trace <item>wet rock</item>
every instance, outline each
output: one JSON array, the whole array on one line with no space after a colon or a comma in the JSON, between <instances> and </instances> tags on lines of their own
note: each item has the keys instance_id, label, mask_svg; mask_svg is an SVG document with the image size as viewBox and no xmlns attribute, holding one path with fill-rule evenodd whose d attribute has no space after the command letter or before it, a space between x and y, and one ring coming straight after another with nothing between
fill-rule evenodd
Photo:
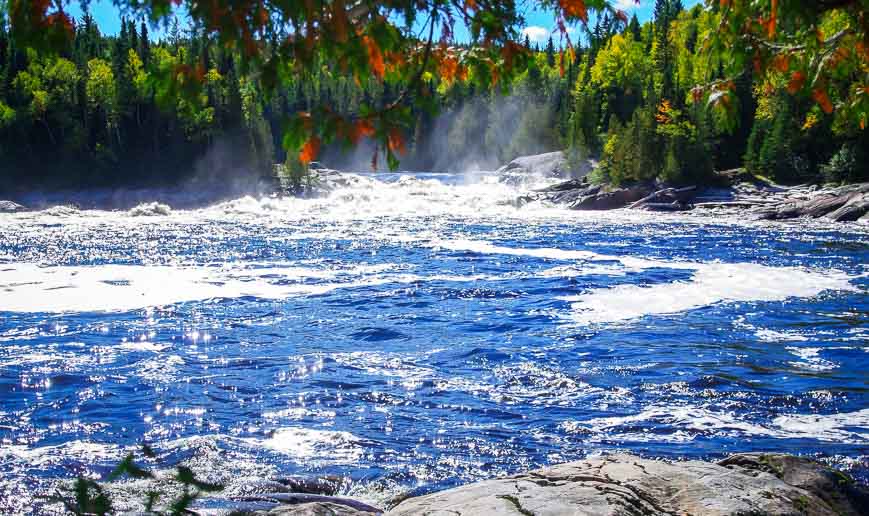
<instances>
[{"instance_id":1,"label":"wet rock","mask_svg":"<svg viewBox=\"0 0 869 516\"><path fill-rule=\"evenodd\" d=\"M549 186L543 188L535 189L535 192L543 193L560 192L574 190L588 187L588 182L584 179L572 179Z\"/></svg>"},{"instance_id":2,"label":"wet rock","mask_svg":"<svg viewBox=\"0 0 869 516\"><path fill-rule=\"evenodd\" d=\"M316 502L293 506L279 506L263 514L286 516L374 516L382 513L378 512L362 511L343 505L326 502Z\"/></svg>"},{"instance_id":3,"label":"wet rock","mask_svg":"<svg viewBox=\"0 0 869 516\"><path fill-rule=\"evenodd\" d=\"M788 200L756 210L757 218L763 220L778 220L805 217L817 218L827 216L834 220L848 221L857 219L863 216L869 208L869 200L867 196L869 192L869 183L862 183L819 192L813 197L807 200Z\"/></svg>"},{"instance_id":4,"label":"wet rock","mask_svg":"<svg viewBox=\"0 0 869 516\"><path fill-rule=\"evenodd\" d=\"M855 221L866 215L869 210L869 194L862 194L853 197L841 207L834 211L824 216L830 219L839 222Z\"/></svg>"},{"instance_id":5,"label":"wet rock","mask_svg":"<svg viewBox=\"0 0 869 516\"><path fill-rule=\"evenodd\" d=\"M631 204L628 208L652 211L682 211L691 209L693 206L689 203L696 189L695 185L682 188L665 188L657 191Z\"/></svg>"},{"instance_id":6,"label":"wet rock","mask_svg":"<svg viewBox=\"0 0 869 516\"><path fill-rule=\"evenodd\" d=\"M564 153L559 151L542 154L518 157L499 169L497 172L502 175L509 174L520 174L533 175L541 177L565 177L569 169Z\"/></svg>"},{"instance_id":7,"label":"wet rock","mask_svg":"<svg viewBox=\"0 0 869 516\"><path fill-rule=\"evenodd\" d=\"M324 197L337 190L360 185L362 179L357 175L326 168L317 162L313 162L309 166L307 176L300 178L298 185L293 185L286 176L281 176L281 194L307 198ZM277 165L275 170L281 170L282 165Z\"/></svg>"},{"instance_id":8,"label":"wet rock","mask_svg":"<svg viewBox=\"0 0 869 516\"><path fill-rule=\"evenodd\" d=\"M791 486L808 491L825 502L835 513L845 516L869 514L869 490L859 485L842 473L805 458L782 454L747 453L734 455L718 463L725 467L742 470L748 474L769 473Z\"/></svg>"},{"instance_id":9,"label":"wet rock","mask_svg":"<svg viewBox=\"0 0 869 516\"><path fill-rule=\"evenodd\" d=\"M8 213L24 211L27 209L25 207L17 203L11 201L5 200L0 200L0 213Z\"/></svg>"},{"instance_id":10,"label":"wet rock","mask_svg":"<svg viewBox=\"0 0 869 516\"><path fill-rule=\"evenodd\" d=\"M650 194L651 188L646 185L637 185L608 191L601 191L597 193L584 196L569 206L571 210L608 210L626 207L630 204L640 200Z\"/></svg>"},{"instance_id":11,"label":"wet rock","mask_svg":"<svg viewBox=\"0 0 869 516\"><path fill-rule=\"evenodd\" d=\"M172 210L170 206L157 202L151 202L149 203L143 203L129 210L129 215L134 217L145 216L162 216L169 215Z\"/></svg>"},{"instance_id":12,"label":"wet rock","mask_svg":"<svg viewBox=\"0 0 869 516\"><path fill-rule=\"evenodd\" d=\"M837 482L838 475L815 463L791 457L768 462L774 470L768 471L756 466L760 460L731 458L719 464L699 461L674 462L644 459L630 455L613 455L605 457L573 462L509 477L481 482L403 501L386 514L390 516L472 514L491 516L525 514L615 515L632 514L693 514L716 515L759 514L809 514L821 516L840 514L866 514L864 505L865 489L847 482L848 488Z\"/></svg>"},{"instance_id":13,"label":"wet rock","mask_svg":"<svg viewBox=\"0 0 869 516\"><path fill-rule=\"evenodd\" d=\"M382 514L382 510L354 499L303 493L273 493L244 498L241 502L268 502L276 504L268 510L256 511L255 514L274 514L300 516L330 515L343 516L364 516Z\"/></svg>"},{"instance_id":14,"label":"wet rock","mask_svg":"<svg viewBox=\"0 0 869 516\"><path fill-rule=\"evenodd\" d=\"M513 184L521 184L531 179L550 178L582 178L594 169L598 164L592 160L584 160L573 168L568 162L565 155L562 151L518 157L496 171L502 181Z\"/></svg>"}]
</instances>

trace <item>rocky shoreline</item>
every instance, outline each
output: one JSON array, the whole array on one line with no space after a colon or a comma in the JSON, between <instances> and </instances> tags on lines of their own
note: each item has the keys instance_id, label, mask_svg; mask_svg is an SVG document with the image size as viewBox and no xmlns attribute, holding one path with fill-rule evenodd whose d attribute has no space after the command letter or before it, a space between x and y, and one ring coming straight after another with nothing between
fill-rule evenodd
<instances>
[{"instance_id":1,"label":"rocky shoreline","mask_svg":"<svg viewBox=\"0 0 869 516\"><path fill-rule=\"evenodd\" d=\"M869 490L842 473L808 459L782 454L734 454L719 462L655 460L627 454L614 454L557 465L511 476L478 482L401 501L388 509L381 509L353 499L306 492L281 492L253 495L241 500L236 510L246 514L296 516L318 516L322 515L363 516L481 515L490 516L535 515L746 515L750 514L840 516L869 514Z\"/></svg>"},{"instance_id":2,"label":"rocky shoreline","mask_svg":"<svg viewBox=\"0 0 869 516\"><path fill-rule=\"evenodd\" d=\"M800 218L823 218L838 222L858 221L869 224L869 182L840 186L818 185L783 186L749 174L742 169L718 172L715 179L718 186L676 186L653 183L643 183L620 187L592 184L588 179L587 172L595 165L589 164L578 174L562 182L540 189L533 190L515 200L514 206L520 207L532 202L538 202L560 206L573 210L610 210L623 208L647 211L666 212L702 211L711 214L739 214L755 220L780 220ZM507 180L515 182L517 176L540 177L566 177L568 168L566 160L561 153L519 158L498 171Z\"/></svg>"}]
</instances>

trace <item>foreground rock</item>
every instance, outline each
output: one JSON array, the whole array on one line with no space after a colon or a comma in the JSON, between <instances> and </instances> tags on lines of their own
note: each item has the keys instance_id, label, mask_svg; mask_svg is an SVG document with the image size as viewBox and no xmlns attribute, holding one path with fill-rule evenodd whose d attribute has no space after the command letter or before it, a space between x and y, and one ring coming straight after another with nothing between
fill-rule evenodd
<instances>
[{"instance_id":1,"label":"foreground rock","mask_svg":"<svg viewBox=\"0 0 869 516\"><path fill-rule=\"evenodd\" d=\"M10 213L24 211L27 209L23 206L14 202L6 200L0 200L0 213Z\"/></svg>"},{"instance_id":2,"label":"foreground rock","mask_svg":"<svg viewBox=\"0 0 869 516\"><path fill-rule=\"evenodd\" d=\"M607 457L569 463L510 477L477 483L404 501L386 514L395 516L440 515L624 515L628 514L651 515L683 514L710 515L766 514L854 515L867 514L869 503L866 492L845 477L808 460L780 455L738 455L716 464L701 461L671 462L642 459L631 455L613 455Z\"/></svg>"},{"instance_id":3,"label":"foreground rock","mask_svg":"<svg viewBox=\"0 0 869 516\"><path fill-rule=\"evenodd\" d=\"M485 481L405 500L386 512L386 516L424 516L469 515L492 516L537 515L739 515L752 514L779 515L852 516L869 513L869 491L843 474L807 459L780 454L737 454L717 463L698 461L675 462L645 459L625 453L568 463L508 477ZM379 509L350 499L316 495L283 493L256 497L255 501L272 503L271 507L245 512L259 514L303 516L367 516L384 513Z\"/></svg>"}]
</instances>

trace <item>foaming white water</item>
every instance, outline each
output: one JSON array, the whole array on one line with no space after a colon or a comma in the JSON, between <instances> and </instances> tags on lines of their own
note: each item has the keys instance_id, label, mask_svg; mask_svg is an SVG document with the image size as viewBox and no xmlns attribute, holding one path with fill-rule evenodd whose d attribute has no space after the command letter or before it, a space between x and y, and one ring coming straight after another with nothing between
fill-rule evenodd
<instances>
[{"instance_id":1,"label":"foaming white water","mask_svg":"<svg viewBox=\"0 0 869 516\"><path fill-rule=\"evenodd\" d=\"M224 268L123 265L44 267L27 263L7 265L0 267L0 311L24 312L119 311L215 298L231 298L249 296L276 299L296 294L311 294L330 289L329 285L278 285L254 276L247 278L234 277ZM304 279L302 273L292 279Z\"/></svg>"},{"instance_id":2,"label":"foaming white water","mask_svg":"<svg viewBox=\"0 0 869 516\"><path fill-rule=\"evenodd\" d=\"M772 267L749 263L725 264L694 264L695 273L690 281L678 281L650 286L632 285L621 285L605 289L597 289L580 295L561 298L572 303L573 313L571 317L575 322L584 324L620 321L639 318L647 315L674 314L723 302L735 302L782 301L794 297L812 297L828 290L857 291L846 274L834 271L818 272L789 267Z\"/></svg>"},{"instance_id":3,"label":"foaming white water","mask_svg":"<svg viewBox=\"0 0 869 516\"><path fill-rule=\"evenodd\" d=\"M184 302L249 297L278 300L301 296L325 294L337 289L388 284L403 284L430 281L466 282L492 278L484 275L441 275L389 274L384 272L395 267L389 264L351 266L326 270L298 267L249 268L245 266L223 266L217 267L120 265L43 267L28 263L0 265L0 311L37 313L90 312L124 311ZM334 281L314 283L301 283L309 279Z\"/></svg>"},{"instance_id":4,"label":"foaming white water","mask_svg":"<svg viewBox=\"0 0 869 516\"><path fill-rule=\"evenodd\" d=\"M694 271L691 281L678 281L648 286L630 284L594 290L578 295L558 298L572 303L572 312L568 318L579 324L603 323L636 319L647 315L674 314L723 302L781 301L794 297L812 297L828 290L857 291L849 276L837 271L820 272L791 267L773 267L751 263L699 263L679 261L667 261L626 256L605 255L583 250L564 250L552 248L515 248L494 245L485 241L463 240L451 240L436 243L442 248L492 254L502 254L559 260L585 262L580 269L562 269L567 275L594 274L623 275L627 272L656 268L662 268ZM614 262L620 265L620 269L602 266L602 262ZM550 269L544 274L551 275L559 269Z\"/></svg>"},{"instance_id":5,"label":"foaming white water","mask_svg":"<svg viewBox=\"0 0 869 516\"><path fill-rule=\"evenodd\" d=\"M812 439L820 441L859 444L869 441L869 408L854 412L833 414L793 414L777 416L767 423L747 421L732 411L721 411L693 405L678 406L664 405L652 405L635 415L597 418L584 421L566 422L561 425L567 431L601 434L604 439L616 438L620 440L641 442L672 441L680 442L694 439L696 435L756 436L765 436L783 439ZM671 433L635 432L637 424L658 425L671 429Z\"/></svg>"}]
</instances>

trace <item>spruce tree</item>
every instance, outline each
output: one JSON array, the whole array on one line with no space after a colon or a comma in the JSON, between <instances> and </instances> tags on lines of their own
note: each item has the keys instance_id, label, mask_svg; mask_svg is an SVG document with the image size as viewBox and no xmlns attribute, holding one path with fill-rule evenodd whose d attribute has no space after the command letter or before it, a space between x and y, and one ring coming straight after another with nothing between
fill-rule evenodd
<instances>
[{"instance_id":1,"label":"spruce tree","mask_svg":"<svg viewBox=\"0 0 869 516\"><path fill-rule=\"evenodd\" d=\"M147 67L150 61L150 43L148 34L147 23L143 20L140 26L139 49L138 49L140 57L143 63L143 65Z\"/></svg>"},{"instance_id":2,"label":"spruce tree","mask_svg":"<svg viewBox=\"0 0 869 516\"><path fill-rule=\"evenodd\" d=\"M547 45L545 49L546 57L548 66L553 67L555 66L555 50L553 41L551 35L548 40Z\"/></svg>"},{"instance_id":3,"label":"spruce tree","mask_svg":"<svg viewBox=\"0 0 869 516\"><path fill-rule=\"evenodd\" d=\"M635 12L627 25L626 31L632 35L635 42L640 42L642 38L641 27L638 19Z\"/></svg>"}]
</instances>

